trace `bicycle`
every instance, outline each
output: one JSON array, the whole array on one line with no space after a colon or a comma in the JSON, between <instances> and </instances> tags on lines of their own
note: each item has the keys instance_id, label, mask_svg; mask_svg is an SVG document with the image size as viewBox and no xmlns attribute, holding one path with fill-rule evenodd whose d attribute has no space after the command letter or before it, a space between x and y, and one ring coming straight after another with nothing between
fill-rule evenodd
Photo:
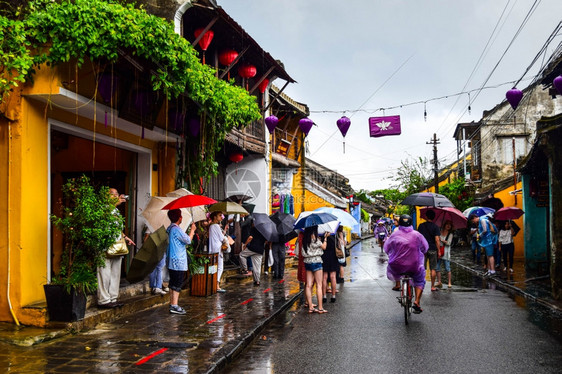
<instances>
[{"instance_id":1,"label":"bicycle","mask_svg":"<svg viewBox=\"0 0 562 374\"><path fill-rule=\"evenodd\" d=\"M412 274L407 272L408 273L402 273L400 294L397 298L399 303L404 309L404 315L405 325L408 325L409 318L411 317L413 305L413 298L415 294L414 291L414 287L412 284L412 277L411 279Z\"/></svg>"}]
</instances>

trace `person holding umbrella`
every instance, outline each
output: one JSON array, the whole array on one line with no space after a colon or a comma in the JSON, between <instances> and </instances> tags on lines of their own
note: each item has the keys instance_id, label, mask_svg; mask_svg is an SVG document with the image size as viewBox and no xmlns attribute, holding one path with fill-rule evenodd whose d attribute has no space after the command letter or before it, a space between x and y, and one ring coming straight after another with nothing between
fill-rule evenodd
<instances>
[{"instance_id":1,"label":"person holding umbrella","mask_svg":"<svg viewBox=\"0 0 562 374\"><path fill-rule=\"evenodd\" d=\"M328 233L324 236L324 240L321 240L318 234L318 226L316 225L304 227L304 234L302 242L302 248L299 246L296 254L302 253L304 260L304 264L306 271L306 282L305 293L307 304L310 307L308 313L317 313L322 314L327 312L323 307L323 274L322 255L327 246ZM312 298L312 288L314 283L316 283L316 289L318 305L318 309L313 307Z\"/></svg>"},{"instance_id":2,"label":"person holding umbrella","mask_svg":"<svg viewBox=\"0 0 562 374\"><path fill-rule=\"evenodd\" d=\"M448 276L448 288L452 288L451 278L450 257L450 252L453 236L453 225L452 221L448 220L444 222L444 223L441 229L441 233L440 238L441 245L444 249L443 255L439 257L436 269L437 279L437 287L440 288L442 287L441 276L441 266L443 265Z\"/></svg>"},{"instance_id":3,"label":"person holding umbrella","mask_svg":"<svg viewBox=\"0 0 562 374\"><path fill-rule=\"evenodd\" d=\"M494 263L494 244L497 243L497 230L495 226L490 222L487 215L479 217L475 214L471 214L468 219L473 223L478 225L478 230L477 239L480 245L484 250L487 257L487 267L488 271L484 274L487 276L494 276L496 273Z\"/></svg>"},{"instance_id":4,"label":"person holding umbrella","mask_svg":"<svg viewBox=\"0 0 562 374\"><path fill-rule=\"evenodd\" d=\"M430 209L426 211L426 217L427 221L419 225L417 231L422 234L428 243L429 247L425 256L425 261L429 263L429 268L431 272L431 291L436 291L435 285L437 261L438 257L437 252L440 245L440 238L441 232L439 228L433 221L435 217L435 212Z\"/></svg>"},{"instance_id":5,"label":"person holding umbrella","mask_svg":"<svg viewBox=\"0 0 562 374\"><path fill-rule=\"evenodd\" d=\"M254 285L259 286L260 282L262 259L267 241L263 235L257 230L253 221L252 222L252 226L249 234L242 246L242 250L239 255L240 259L240 264L244 273L246 273L248 269L247 258L250 257L252 264L252 273L254 281Z\"/></svg>"},{"instance_id":6,"label":"person holding umbrella","mask_svg":"<svg viewBox=\"0 0 562 374\"><path fill-rule=\"evenodd\" d=\"M182 215L180 209L173 209L168 211L168 216L172 222L167 230L169 238L169 242L166 255L167 255L168 266L170 278L169 286L170 290L170 301L169 312L173 314L186 315L186 310L178 305L181 288L187 275L188 265L186 246L190 244L196 228L195 224L192 222L189 234L186 234L180 227L182 220Z\"/></svg>"}]
</instances>

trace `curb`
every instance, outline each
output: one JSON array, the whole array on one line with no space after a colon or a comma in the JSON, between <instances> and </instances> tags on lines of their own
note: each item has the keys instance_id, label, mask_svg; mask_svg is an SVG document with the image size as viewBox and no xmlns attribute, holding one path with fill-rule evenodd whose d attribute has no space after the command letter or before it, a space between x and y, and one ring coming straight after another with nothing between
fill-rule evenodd
<instances>
[{"instance_id":1,"label":"curb","mask_svg":"<svg viewBox=\"0 0 562 374\"><path fill-rule=\"evenodd\" d=\"M467 266L455 261L451 260L451 262L455 264L461 268L489 282L496 284L501 291L508 292L512 292L522 296L527 300L529 300L547 308L556 313L562 313L562 309L556 305L553 304L542 298L533 295L528 293L521 289L510 284L506 283L499 279L494 277L485 277L479 272Z\"/></svg>"},{"instance_id":2,"label":"curb","mask_svg":"<svg viewBox=\"0 0 562 374\"><path fill-rule=\"evenodd\" d=\"M248 347L259 334L269 323L281 313L292 306L302 294L304 290L300 290L283 304L279 309L266 318L239 340L229 342L231 344L224 347L215 354L218 358L205 373L207 374L218 373L239 356L247 346Z\"/></svg>"}]
</instances>

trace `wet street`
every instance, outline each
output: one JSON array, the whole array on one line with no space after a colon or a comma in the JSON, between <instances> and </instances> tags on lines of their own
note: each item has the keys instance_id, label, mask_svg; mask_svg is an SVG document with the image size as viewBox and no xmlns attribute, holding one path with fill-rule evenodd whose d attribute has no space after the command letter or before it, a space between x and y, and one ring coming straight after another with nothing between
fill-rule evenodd
<instances>
[{"instance_id":1,"label":"wet street","mask_svg":"<svg viewBox=\"0 0 562 374\"><path fill-rule=\"evenodd\" d=\"M180 296L180 304L188 310L185 316L169 315L167 304L157 306L99 325L94 329L28 347L0 343L0 371L14 373L130 373L147 372L170 373L318 373L331 372L354 373L390 373L405 372L462 373L485 372L549 373L558 372L562 359L561 318L554 318L539 305L531 304L523 298L494 289L495 285L458 267L453 268L453 288L430 293L428 286L422 300L423 314L412 316L409 326L404 325L403 312L396 299L398 293L391 290L392 283L386 279L386 257L371 238L353 246L346 270L346 282L342 284L335 303L327 302L327 314L308 314L302 303L303 299L294 267L281 282L264 276L260 286L254 286L250 277L233 276L225 285L227 292L206 297Z\"/></svg>"},{"instance_id":2,"label":"wet street","mask_svg":"<svg viewBox=\"0 0 562 374\"><path fill-rule=\"evenodd\" d=\"M453 288L430 292L428 285L422 299L423 314L413 316L408 326L404 325L402 310L396 300L397 293L391 290L392 284L385 276L386 257L372 240L366 240L352 248L351 258L346 270L349 281L341 286L336 303L327 303L328 314L309 314L302 304L302 298L289 310L278 317L254 342L236 362L227 368L226 373L317 373L330 372L353 373L397 373L406 372L459 373L548 373L559 372L562 355L560 320L554 320L538 305L529 305L520 297L513 298L460 268L453 268Z\"/></svg>"}]
</instances>

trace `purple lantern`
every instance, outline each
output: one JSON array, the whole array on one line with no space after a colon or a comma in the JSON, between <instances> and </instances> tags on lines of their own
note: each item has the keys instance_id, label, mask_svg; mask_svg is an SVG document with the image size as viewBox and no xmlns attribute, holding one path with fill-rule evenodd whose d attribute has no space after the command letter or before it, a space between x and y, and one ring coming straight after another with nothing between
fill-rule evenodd
<instances>
[{"instance_id":1,"label":"purple lantern","mask_svg":"<svg viewBox=\"0 0 562 374\"><path fill-rule=\"evenodd\" d=\"M276 116L272 115L265 118L265 122L267 127L270 134L272 134L277 125L279 120Z\"/></svg>"},{"instance_id":2,"label":"purple lantern","mask_svg":"<svg viewBox=\"0 0 562 374\"><path fill-rule=\"evenodd\" d=\"M522 91L514 87L506 93L506 98L514 110L516 109L521 100L523 96L523 95Z\"/></svg>"},{"instance_id":3,"label":"purple lantern","mask_svg":"<svg viewBox=\"0 0 562 374\"><path fill-rule=\"evenodd\" d=\"M349 128L351 124L351 120L347 117L346 116L342 116L341 118L337 120L337 125L344 138L343 145L343 151L345 154L345 137Z\"/></svg>"},{"instance_id":4,"label":"purple lantern","mask_svg":"<svg viewBox=\"0 0 562 374\"><path fill-rule=\"evenodd\" d=\"M343 136L344 137L345 137L349 128L351 124L351 120L347 117L346 116L342 116L341 118L337 120L337 125L339 129Z\"/></svg>"},{"instance_id":5,"label":"purple lantern","mask_svg":"<svg viewBox=\"0 0 562 374\"><path fill-rule=\"evenodd\" d=\"M561 75L554 78L553 83L554 86L560 95L562 95L562 75Z\"/></svg>"},{"instance_id":6,"label":"purple lantern","mask_svg":"<svg viewBox=\"0 0 562 374\"><path fill-rule=\"evenodd\" d=\"M98 91L105 103L110 103L111 99L116 91L119 80L119 77L108 72L104 72L99 75Z\"/></svg>"},{"instance_id":7,"label":"purple lantern","mask_svg":"<svg viewBox=\"0 0 562 374\"><path fill-rule=\"evenodd\" d=\"M200 120L197 118L190 118L188 121L188 126L187 126L189 133L192 137L196 137L199 135L200 129Z\"/></svg>"},{"instance_id":8,"label":"purple lantern","mask_svg":"<svg viewBox=\"0 0 562 374\"><path fill-rule=\"evenodd\" d=\"M305 134L305 138L307 136L313 125L314 124L312 120L308 118L304 118L300 120L299 121L299 127L303 133Z\"/></svg>"},{"instance_id":9,"label":"purple lantern","mask_svg":"<svg viewBox=\"0 0 562 374\"><path fill-rule=\"evenodd\" d=\"M185 113L183 113L179 110L177 109L173 109L169 111L168 118L168 124L172 126L176 131L181 130L183 127L184 122L185 118Z\"/></svg>"}]
</instances>

